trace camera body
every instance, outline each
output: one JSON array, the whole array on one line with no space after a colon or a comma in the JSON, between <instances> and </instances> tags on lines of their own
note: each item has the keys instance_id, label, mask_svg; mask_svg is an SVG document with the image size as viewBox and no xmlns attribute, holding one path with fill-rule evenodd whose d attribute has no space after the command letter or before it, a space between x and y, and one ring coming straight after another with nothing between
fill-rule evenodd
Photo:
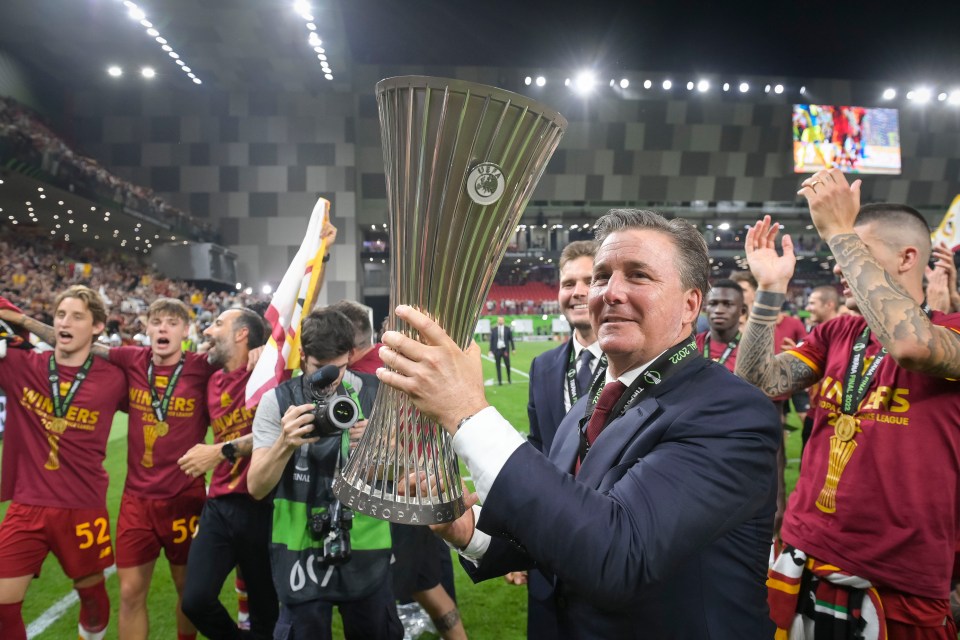
<instances>
[{"instance_id":1,"label":"camera body","mask_svg":"<svg viewBox=\"0 0 960 640\"><path fill-rule=\"evenodd\" d=\"M343 564L349 561L352 553L350 534L353 522L354 514L351 509L343 507L339 500L335 500L328 510L318 513L311 514L309 521L309 529L312 536L315 540L323 540L323 553L322 560L324 564L336 565Z\"/></svg>"},{"instance_id":2,"label":"camera body","mask_svg":"<svg viewBox=\"0 0 960 640\"><path fill-rule=\"evenodd\" d=\"M351 397L330 392L330 388L339 377L339 368L334 365L325 365L307 379L310 397L314 405L313 436L326 437L338 436L355 424L360 417L360 409Z\"/></svg>"}]
</instances>

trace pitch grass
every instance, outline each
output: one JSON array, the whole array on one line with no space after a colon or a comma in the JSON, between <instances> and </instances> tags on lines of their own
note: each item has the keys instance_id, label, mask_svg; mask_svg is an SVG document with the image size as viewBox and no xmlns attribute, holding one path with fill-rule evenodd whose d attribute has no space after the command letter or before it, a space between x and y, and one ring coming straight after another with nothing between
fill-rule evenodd
<instances>
[{"instance_id":1,"label":"pitch grass","mask_svg":"<svg viewBox=\"0 0 960 640\"><path fill-rule=\"evenodd\" d=\"M498 578L474 585L455 561L457 597L468 636L479 639L525 639L526 615L526 588L510 586ZM497 387L494 363L484 360L484 377L490 386L486 387L488 400L520 431L526 433L528 426L526 411L529 388L526 375L532 358L557 344L552 342L520 342L512 359L512 383ZM40 578L31 583L23 607L24 619L28 625L36 620L50 607L72 592L72 585L64 575L55 558L51 554L44 564ZM162 556L157 563L148 599L151 638L174 638L176 633L174 617L175 595L166 561ZM126 469L126 414L119 414L114 422L105 465L111 479L108 494L108 505L114 532ZM36 638L50 640L75 637L79 606L75 603L63 613L61 617ZM792 488L796 481L800 444L800 431L795 431L788 438L787 487ZM107 578L107 587L111 602L111 619L106 638L116 640L119 594L116 574ZM220 598L233 615L236 611L236 599L232 575L227 579ZM343 638L338 619L334 617L334 638ZM0 505L0 517L5 514L8 502Z\"/></svg>"}]
</instances>

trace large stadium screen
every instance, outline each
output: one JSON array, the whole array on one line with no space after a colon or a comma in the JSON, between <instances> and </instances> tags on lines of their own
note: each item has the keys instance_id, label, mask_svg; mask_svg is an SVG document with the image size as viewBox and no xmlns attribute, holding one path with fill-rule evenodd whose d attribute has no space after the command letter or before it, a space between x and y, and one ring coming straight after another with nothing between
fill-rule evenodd
<instances>
[{"instance_id":1,"label":"large stadium screen","mask_svg":"<svg viewBox=\"0 0 960 640\"><path fill-rule=\"evenodd\" d=\"M794 104L793 109L793 133L794 173L812 173L825 168L838 168L847 173L901 174L901 160L898 115L897 109L805 104Z\"/></svg>"}]
</instances>

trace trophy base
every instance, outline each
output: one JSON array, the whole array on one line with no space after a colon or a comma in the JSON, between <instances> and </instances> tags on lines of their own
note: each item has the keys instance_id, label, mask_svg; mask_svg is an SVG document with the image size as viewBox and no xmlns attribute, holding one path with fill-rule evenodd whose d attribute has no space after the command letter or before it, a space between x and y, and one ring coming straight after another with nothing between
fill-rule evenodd
<instances>
[{"instance_id":1,"label":"trophy base","mask_svg":"<svg viewBox=\"0 0 960 640\"><path fill-rule=\"evenodd\" d=\"M466 510L462 495L457 497L453 501L428 504L404 501L404 496L399 496L396 501L375 495L379 490L367 484L361 488L350 484L340 476L333 480L332 488L342 504L357 513L400 524L419 525L439 524L452 522L464 514Z\"/></svg>"}]
</instances>

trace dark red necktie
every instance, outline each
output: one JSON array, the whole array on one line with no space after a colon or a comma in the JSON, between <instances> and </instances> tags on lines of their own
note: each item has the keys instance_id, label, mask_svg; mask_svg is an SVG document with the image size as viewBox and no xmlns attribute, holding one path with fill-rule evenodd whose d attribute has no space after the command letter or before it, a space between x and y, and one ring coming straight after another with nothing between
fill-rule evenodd
<instances>
[{"instance_id":1,"label":"dark red necktie","mask_svg":"<svg viewBox=\"0 0 960 640\"><path fill-rule=\"evenodd\" d=\"M588 445L592 446L605 426L612 410L627 388L621 381L615 381L606 385L602 391L586 428L586 437ZM579 472L582 460L578 458L575 467L575 474Z\"/></svg>"},{"instance_id":2,"label":"dark red necktie","mask_svg":"<svg viewBox=\"0 0 960 640\"><path fill-rule=\"evenodd\" d=\"M591 416L586 431L586 436L588 444L592 446L605 426L611 411L623 394L627 388L623 383L618 380L610 383L606 385L601 393L597 403Z\"/></svg>"}]
</instances>

